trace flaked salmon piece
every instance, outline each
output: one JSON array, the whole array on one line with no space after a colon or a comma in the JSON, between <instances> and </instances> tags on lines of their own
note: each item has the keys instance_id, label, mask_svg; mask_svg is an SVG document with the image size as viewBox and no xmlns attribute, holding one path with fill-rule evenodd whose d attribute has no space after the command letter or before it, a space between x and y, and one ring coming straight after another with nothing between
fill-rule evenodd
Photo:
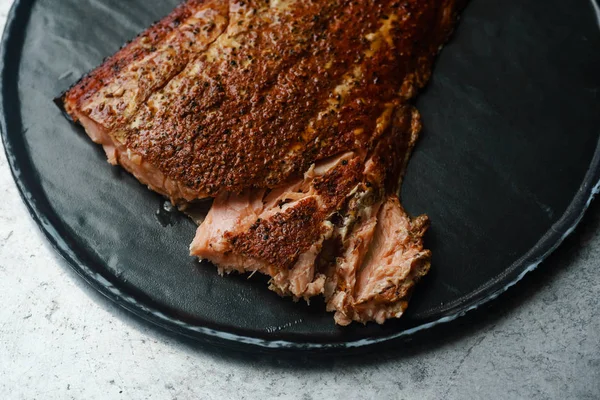
<instances>
[{"instance_id":1,"label":"flaked salmon piece","mask_svg":"<svg viewBox=\"0 0 600 400\"><path fill-rule=\"evenodd\" d=\"M263 200L264 190L260 191L249 191L243 194L222 194L215 199L213 204L203 223L199 227L195 238L189 248L192 254L202 259L207 259L218 265L220 273L236 270L240 272L251 271L260 271L269 275L267 262L242 256L233 253L230 245L224 235L238 227L248 229L258 218L264 208Z\"/></svg>"},{"instance_id":2,"label":"flaked salmon piece","mask_svg":"<svg viewBox=\"0 0 600 400\"><path fill-rule=\"evenodd\" d=\"M324 276L317 273L315 265L324 242L330 238L335 228L329 220L331 214L337 210L360 182L363 166L361 158L352 153L347 153L325 160L307 171L303 179L270 191L259 190L236 194L232 193L218 196L204 221L200 226L190 248L192 255L209 260L218 266L221 272L260 272L271 276L271 288L282 295L308 298L323 292Z\"/></svg>"},{"instance_id":3,"label":"flaked salmon piece","mask_svg":"<svg viewBox=\"0 0 600 400\"><path fill-rule=\"evenodd\" d=\"M429 271L431 255L430 251L423 248L423 236L428 226L429 222L426 216L421 216L413 220L406 214L395 195L390 195L366 220L357 226L350 238L343 255L338 261L336 287L327 300L328 311L335 311L335 321L341 325L346 325L353 321L364 322L375 321L381 324L388 318L399 318L406 310L413 287Z\"/></svg>"},{"instance_id":4,"label":"flaked salmon piece","mask_svg":"<svg viewBox=\"0 0 600 400\"><path fill-rule=\"evenodd\" d=\"M308 300L315 295L325 295L328 311L334 311L336 323L346 325L353 321L363 322L374 321L382 324L387 318L400 317L405 310L413 287L429 269L431 253L423 248L423 236L428 225L427 217L422 216L412 221L404 211L396 195L389 195L384 199L379 198L378 191L364 181L360 182L347 192L344 207L328 207L312 181L315 177L308 175L302 183L297 182L280 191L268 201L264 192L218 197L203 224L199 227L191 249L191 254L209 260L218 266L221 272L261 272L271 277L270 288L281 295ZM338 242L338 250L326 257L334 261L325 268L319 265L319 258L326 242ZM285 220L286 215L290 217L283 226L291 229L275 232L279 226L274 220ZM300 253L291 256L281 247L287 247ZM297 192L302 185L310 185L307 192ZM244 238L249 241L240 247L239 238ZM301 233L307 241L300 242L297 233Z\"/></svg>"}]
</instances>

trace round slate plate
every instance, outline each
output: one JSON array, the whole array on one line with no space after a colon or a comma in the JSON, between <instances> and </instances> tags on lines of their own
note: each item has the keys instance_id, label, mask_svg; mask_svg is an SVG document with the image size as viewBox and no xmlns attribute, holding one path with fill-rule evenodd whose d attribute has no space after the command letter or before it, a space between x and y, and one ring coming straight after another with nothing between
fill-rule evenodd
<instances>
[{"instance_id":1,"label":"round slate plate","mask_svg":"<svg viewBox=\"0 0 600 400\"><path fill-rule=\"evenodd\" d=\"M247 344L260 347L305 349L358 347L399 338L455 317L496 297L542 261L576 225L594 194L600 177L600 33L595 6L588 0L534 2L474 0L469 4L453 39L440 56L431 84L417 102L426 126L408 170L403 189L403 202L411 214L429 213L433 224L425 241L434 253L432 273L419 285L407 314L400 320L379 325L336 327L320 300L308 305L280 298L268 290L264 278L219 277L214 267L190 259L187 248L196 227L183 215L163 211L163 200L122 170L107 164L103 151L63 117L51 100L152 22L167 14L177 4L177 0L17 0L5 31L1 57L0 97L2 138L16 182L31 213L55 248L88 283L122 306L155 323L188 336L231 345Z\"/></svg>"}]
</instances>

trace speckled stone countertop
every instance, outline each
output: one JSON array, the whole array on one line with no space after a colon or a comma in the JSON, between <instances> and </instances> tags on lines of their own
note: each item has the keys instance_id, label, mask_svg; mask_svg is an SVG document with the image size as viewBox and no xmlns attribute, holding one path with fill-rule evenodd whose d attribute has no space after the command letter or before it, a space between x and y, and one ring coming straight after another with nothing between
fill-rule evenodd
<instances>
[{"instance_id":1,"label":"speckled stone countertop","mask_svg":"<svg viewBox=\"0 0 600 400\"><path fill-rule=\"evenodd\" d=\"M86 286L50 248L33 222L19 197L3 152L0 156L0 322L0 399L7 399L298 399L476 399L480 398L503 399L600 399L600 202L594 203L580 226L556 253L536 271L490 306L453 323L422 335L392 351L351 358L284 359L265 355L243 355L199 345L176 337L132 317ZM0 0L0 19L2 26L12 0Z\"/></svg>"}]
</instances>

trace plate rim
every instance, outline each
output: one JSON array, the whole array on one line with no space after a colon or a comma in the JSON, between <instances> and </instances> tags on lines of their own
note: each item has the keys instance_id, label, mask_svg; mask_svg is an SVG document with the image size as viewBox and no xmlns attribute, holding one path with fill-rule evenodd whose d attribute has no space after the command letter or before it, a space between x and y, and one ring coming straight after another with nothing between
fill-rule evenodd
<instances>
[{"instance_id":1,"label":"plate rim","mask_svg":"<svg viewBox=\"0 0 600 400\"><path fill-rule=\"evenodd\" d=\"M578 191L563 214L539 240L536 244L504 271L486 284L455 301L456 305L446 310L445 315L419 324L413 327L391 334L350 341L326 342L303 342L276 339L272 340L242 335L187 323L170 316L127 293L125 289L116 286L100 273L94 270L72 250L53 223L48 220L47 213L40 209L30 188L20 177L20 157L15 156L9 133L5 107L7 86L7 65L6 60L14 45L17 30L21 25L27 26L31 9L36 0L15 0L8 14L0 46L0 132L8 164L21 198L25 204L29 214L53 248L84 281L112 302L139 317L162 328L192 339L230 347L252 348L262 350L297 350L322 351L360 349L387 342L395 342L436 326L451 322L495 300L540 265L575 230L595 196L600 192L600 134L594 155ZM594 0L591 0L600 23L600 10ZM459 305L461 299L471 299L466 303ZM16 42L17 48L22 49L22 43ZM17 59L19 64L22 60L19 52Z\"/></svg>"}]
</instances>

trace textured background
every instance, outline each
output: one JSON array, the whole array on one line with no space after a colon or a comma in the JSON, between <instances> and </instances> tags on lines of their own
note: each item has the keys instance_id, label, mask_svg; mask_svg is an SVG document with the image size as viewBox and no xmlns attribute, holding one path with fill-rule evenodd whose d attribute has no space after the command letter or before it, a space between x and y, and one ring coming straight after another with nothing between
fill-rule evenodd
<instances>
[{"instance_id":1,"label":"textured background","mask_svg":"<svg viewBox=\"0 0 600 400\"><path fill-rule=\"evenodd\" d=\"M236 354L182 340L133 318L88 288L51 249L33 223L19 197L3 152L0 156L0 385L1 399L120 399L219 399L223 398L362 399L521 398L538 399L553 398L600 399L600 275L600 203L595 203L578 229L552 257L521 283L492 305L450 325L441 327L393 350L353 358L283 359L273 356ZM0 20L2 26L12 0L0 0Z\"/></svg>"}]
</instances>

